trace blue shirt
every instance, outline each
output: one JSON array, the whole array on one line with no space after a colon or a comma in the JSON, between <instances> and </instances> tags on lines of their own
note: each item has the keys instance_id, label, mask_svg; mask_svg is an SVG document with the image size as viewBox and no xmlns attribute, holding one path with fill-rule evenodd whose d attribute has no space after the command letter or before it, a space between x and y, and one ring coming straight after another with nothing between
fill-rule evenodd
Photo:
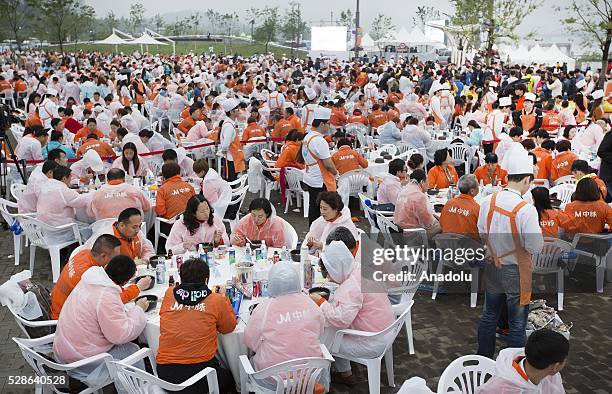
<instances>
[{"instance_id":1,"label":"blue shirt","mask_svg":"<svg viewBox=\"0 0 612 394\"><path fill-rule=\"evenodd\" d=\"M76 155L73 149L67 146L61 144L57 141L50 141L42 150L42 155L45 160L46 160L48 156L48 152L58 148L64 151L66 155L67 159L71 159L76 158Z\"/></svg>"}]
</instances>

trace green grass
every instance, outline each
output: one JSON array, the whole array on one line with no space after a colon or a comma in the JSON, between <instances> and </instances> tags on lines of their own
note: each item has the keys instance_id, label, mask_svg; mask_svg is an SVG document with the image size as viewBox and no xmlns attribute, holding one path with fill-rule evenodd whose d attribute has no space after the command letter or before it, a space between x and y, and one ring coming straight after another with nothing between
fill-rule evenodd
<instances>
[{"instance_id":1,"label":"green grass","mask_svg":"<svg viewBox=\"0 0 612 394\"><path fill-rule=\"evenodd\" d=\"M239 40L232 40L232 45L216 42L194 41L180 42L176 42L176 55L187 54L191 52L195 54L208 53L212 45L215 54L236 54L247 57L256 54L261 54L265 53L265 45L258 43L252 43ZM111 45L85 44L71 44L69 43L64 45L64 51L72 52L76 50L81 50L85 52L101 51L104 52L115 52L115 46ZM154 54L158 53L167 55L172 53L172 45L149 45L149 52ZM290 48L279 48L269 45L268 52L272 52L275 57L290 56L291 52ZM131 53L137 50L140 51L140 45L118 45L117 50L124 53ZM306 55L306 51L294 51L296 57L304 58ZM52 50L58 50L59 46L53 46ZM146 45L142 48L146 52Z\"/></svg>"}]
</instances>

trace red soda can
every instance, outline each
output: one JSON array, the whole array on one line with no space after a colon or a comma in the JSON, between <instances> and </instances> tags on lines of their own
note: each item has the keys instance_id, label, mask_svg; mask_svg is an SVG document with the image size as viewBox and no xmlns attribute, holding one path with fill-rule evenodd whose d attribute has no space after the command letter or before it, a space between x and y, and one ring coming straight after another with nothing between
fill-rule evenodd
<instances>
[{"instance_id":1,"label":"red soda can","mask_svg":"<svg viewBox=\"0 0 612 394\"><path fill-rule=\"evenodd\" d=\"M258 281L253 281L253 289L252 293L253 297L259 297L260 291L260 282Z\"/></svg>"}]
</instances>

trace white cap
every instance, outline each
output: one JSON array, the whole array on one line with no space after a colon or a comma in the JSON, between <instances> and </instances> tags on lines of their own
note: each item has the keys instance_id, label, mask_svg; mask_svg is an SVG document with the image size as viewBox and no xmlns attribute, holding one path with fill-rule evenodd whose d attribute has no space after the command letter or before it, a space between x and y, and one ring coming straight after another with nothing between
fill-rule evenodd
<instances>
[{"instance_id":1,"label":"white cap","mask_svg":"<svg viewBox=\"0 0 612 394\"><path fill-rule=\"evenodd\" d=\"M56 89L52 88L48 88L46 94L47 95L57 96L58 93Z\"/></svg>"},{"instance_id":2,"label":"white cap","mask_svg":"<svg viewBox=\"0 0 612 394\"><path fill-rule=\"evenodd\" d=\"M331 109L323 107L324 106L317 106L314 111L313 121L315 119L325 120L329 120L331 116Z\"/></svg>"},{"instance_id":3,"label":"white cap","mask_svg":"<svg viewBox=\"0 0 612 394\"><path fill-rule=\"evenodd\" d=\"M586 80L582 79L578 81L577 81L575 85L577 89L580 89L586 86L587 85Z\"/></svg>"},{"instance_id":4,"label":"white cap","mask_svg":"<svg viewBox=\"0 0 612 394\"><path fill-rule=\"evenodd\" d=\"M438 90L450 90L450 86L448 82L446 82L440 86Z\"/></svg>"},{"instance_id":5,"label":"white cap","mask_svg":"<svg viewBox=\"0 0 612 394\"><path fill-rule=\"evenodd\" d=\"M499 98L499 106L502 107L512 106L512 101L511 97L507 96L508 97L503 97Z\"/></svg>"},{"instance_id":6,"label":"white cap","mask_svg":"<svg viewBox=\"0 0 612 394\"><path fill-rule=\"evenodd\" d=\"M199 77L194 77L192 81L197 84L202 82L202 79Z\"/></svg>"},{"instance_id":7,"label":"white cap","mask_svg":"<svg viewBox=\"0 0 612 394\"><path fill-rule=\"evenodd\" d=\"M314 89L310 88L306 88L304 92L308 100L313 100L316 96L316 92Z\"/></svg>"},{"instance_id":8,"label":"white cap","mask_svg":"<svg viewBox=\"0 0 612 394\"><path fill-rule=\"evenodd\" d=\"M536 97L534 93L529 92L524 95L524 100L534 102L536 101Z\"/></svg>"},{"instance_id":9,"label":"white cap","mask_svg":"<svg viewBox=\"0 0 612 394\"><path fill-rule=\"evenodd\" d=\"M512 175L533 174L534 170L533 160L526 150L512 150L508 153L513 156L510 160L506 160L506 170L508 171L508 175Z\"/></svg>"},{"instance_id":10,"label":"white cap","mask_svg":"<svg viewBox=\"0 0 612 394\"><path fill-rule=\"evenodd\" d=\"M592 94L593 99L597 100L598 99L602 98L604 95L604 91L601 89L594 91Z\"/></svg>"},{"instance_id":11,"label":"white cap","mask_svg":"<svg viewBox=\"0 0 612 394\"><path fill-rule=\"evenodd\" d=\"M95 107L94 105L93 111L96 113L100 113L104 111L104 108L100 105L96 105Z\"/></svg>"},{"instance_id":12,"label":"white cap","mask_svg":"<svg viewBox=\"0 0 612 394\"><path fill-rule=\"evenodd\" d=\"M370 81L373 82L377 82L378 80L378 75L376 74L370 74L369 77Z\"/></svg>"},{"instance_id":13,"label":"white cap","mask_svg":"<svg viewBox=\"0 0 612 394\"><path fill-rule=\"evenodd\" d=\"M490 81L489 83L489 87L498 87L498 83L495 81Z\"/></svg>"},{"instance_id":14,"label":"white cap","mask_svg":"<svg viewBox=\"0 0 612 394\"><path fill-rule=\"evenodd\" d=\"M239 105L239 101L236 99L227 99L221 103L221 106L224 112L228 112L234 109Z\"/></svg>"},{"instance_id":15,"label":"white cap","mask_svg":"<svg viewBox=\"0 0 612 394\"><path fill-rule=\"evenodd\" d=\"M104 168L102 160L99 154L95 150L91 149L84 154L82 159L87 166L86 168L91 168L95 172L101 172Z\"/></svg>"}]
</instances>

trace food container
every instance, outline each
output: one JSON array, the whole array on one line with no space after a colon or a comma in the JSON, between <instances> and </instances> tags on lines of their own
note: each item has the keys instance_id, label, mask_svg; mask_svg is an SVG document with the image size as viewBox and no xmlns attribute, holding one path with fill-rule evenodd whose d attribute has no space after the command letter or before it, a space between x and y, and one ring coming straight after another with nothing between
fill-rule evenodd
<instances>
[{"instance_id":1,"label":"food container","mask_svg":"<svg viewBox=\"0 0 612 394\"><path fill-rule=\"evenodd\" d=\"M146 311L144 312L149 312L155 309L157 305L158 301L158 297L155 295L143 295L138 297L134 300L135 302L140 299L145 298L149 301L149 305Z\"/></svg>"},{"instance_id":2,"label":"food container","mask_svg":"<svg viewBox=\"0 0 612 394\"><path fill-rule=\"evenodd\" d=\"M317 293L323 298L328 301L331 293L330 289L323 287L315 287L310 289L309 290L309 294Z\"/></svg>"},{"instance_id":3,"label":"food container","mask_svg":"<svg viewBox=\"0 0 612 394\"><path fill-rule=\"evenodd\" d=\"M141 279L147 277L151 278L151 283L148 288L142 290L145 291L152 289L154 287L156 279L154 275L150 275L148 274L146 275L142 275L138 276L134 279L134 283L136 283Z\"/></svg>"}]
</instances>

